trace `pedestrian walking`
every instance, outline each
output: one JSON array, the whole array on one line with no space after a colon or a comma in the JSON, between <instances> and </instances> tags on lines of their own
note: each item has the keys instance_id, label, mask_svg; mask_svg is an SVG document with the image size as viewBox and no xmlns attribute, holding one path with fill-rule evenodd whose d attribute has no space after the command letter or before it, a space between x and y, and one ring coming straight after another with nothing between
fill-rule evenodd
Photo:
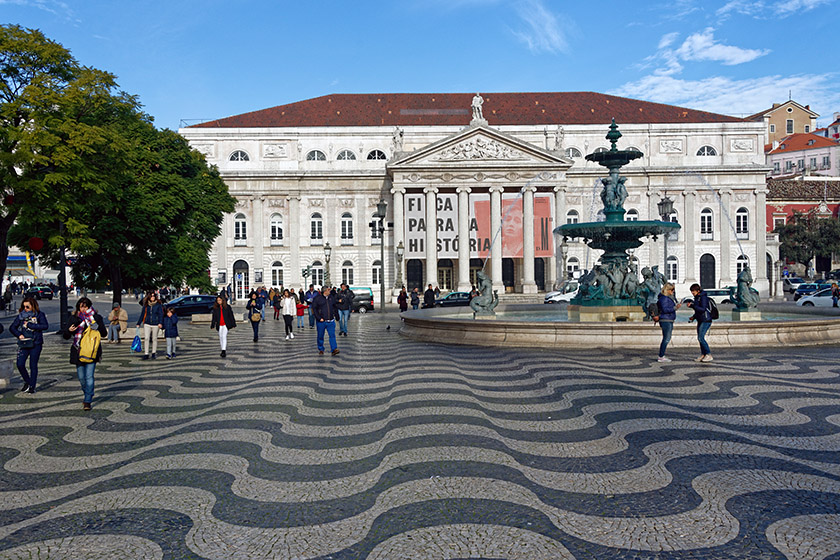
<instances>
[{"instance_id":1,"label":"pedestrian walking","mask_svg":"<svg viewBox=\"0 0 840 560\"><path fill-rule=\"evenodd\" d=\"M838 307L838 300L840 300L840 288L836 282L833 282L831 288L831 298L832 296L833 307Z\"/></svg>"},{"instance_id":2,"label":"pedestrian walking","mask_svg":"<svg viewBox=\"0 0 840 560\"><path fill-rule=\"evenodd\" d=\"M293 325L294 319L298 312L296 302L289 290L285 290L281 299L281 305L283 317L285 325L285 340L289 340L294 339Z\"/></svg>"},{"instance_id":3,"label":"pedestrian walking","mask_svg":"<svg viewBox=\"0 0 840 560\"><path fill-rule=\"evenodd\" d=\"M252 291L249 296L249 300L246 304L246 314L253 329L254 336L253 341L258 343L259 333L259 328L262 317L263 306L257 292Z\"/></svg>"},{"instance_id":4,"label":"pedestrian walking","mask_svg":"<svg viewBox=\"0 0 840 560\"><path fill-rule=\"evenodd\" d=\"M296 303L297 321L297 329L305 329L304 319L307 309L307 305L300 300Z\"/></svg>"},{"instance_id":5,"label":"pedestrian walking","mask_svg":"<svg viewBox=\"0 0 840 560\"><path fill-rule=\"evenodd\" d=\"M663 286L657 301L657 314L653 317L655 322L658 322L662 331L662 340L660 344L658 362L669 362L672 360L666 357L666 350L671 338L676 317L676 311L682 306L673 300L675 288L673 283L666 282Z\"/></svg>"},{"instance_id":6,"label":"pedestrian walking","mask_svg":"<svg viewBox=\"0 0 840 560\"><path fill-rule=\"evenodd\" d=\"M330 287L325 287L323 291L314 298L311 310L316 320L317 330L317 347L321 356L325 351L324 342L324 334L327 333L329 337L331 351L332 355L336 355L340 352L337 346L335 331L335 321L338 316L335 302L330 291Z\"/></svg>"},{"instance_id":7,"label":"pedestrian walking","mask_svg":"<svg viewBox=\"0 0 840 560\"><path fill-rule=\"evenodd\" d=\"M142 326L144 330L143 346L144 354L141 359L156 359L156 355L158 340L158 332L163 326L163 308L159 301L156 293L149 293L143 302L141 314L137 326L138 328Z\"/></svg>"},{"instance_id":8,"label":"pedestrian walking","mask_svg":"<svg viewBox=\"0 0 840 560\"><path fill-rule=\"evenodd\" d=\"M408 305L408 297L405 288L402 288L398 296L397 301L400 311L403 312L407 311Z\"/></svg>"},{"instance_id":9,"label":"pedestrian walking","mask_svg":"<svg viewBox=\"0 0 840 560\"><path fill-rule=\"evenodd\" d=\"M227 299L221 296L217 296L211 315L211 329L215 329L218 331L222 358L226 357L227 335L229 331L236 327L236 323L232 309L227 303Z\"/></svg>"},{"instance_id":10,"label":"pedestrian walking","mask_svg":"<svg viewBox=\"0 0 840 560\"><path fill-rule=\"evenodd\" d=\"M128 314L125 309L122 308L120 303L115 302L112 307L112 311L108 314L108 343L119 343L121 339L120 337L126 333L127 329Z\"/></svg>"},{"instance_id":11,"label":"pedestrian walking","mask_svg":"<svg viewBox=\"0 0 840 560\"><path fill-rule=\"evenodd\" d=\"M314 299L319 293L314 289L314 285L310 283L309 289L304 295L304 300L307 305L308 309L309 319L309 323L310 329L315 328L316 319L312 311L312 303Z\"/></svg>"},{"instance_id":12,"label":"pedestrian walking","mask_svg":"<svg viewBox=\"0 0 840 560\"><path fill-rule=\"evenodd\" d=\"M272 300L272 306L274 310L274 319L279 321L279 316L282 310L283 299L288 292L288 290L286 290L282 293L278 290L274 292Z\"/></svg>"},{"instance_id":13,"label":"pedestrian walking","mask_svg":"<svg viewBox=\"0 0 840 560\"><path fill-rule=\"evenodd\" d=\"M179 319L172 308L167 308L163 323L164 336L166 343L167 359L172 359L176 357L176 343L179 335L178 328L178 321Z\"/></svg>"},{"instance_id":14,"label":"pedestrian walking","mask_svg":"<svg viewBox=\"0 0 840 560\"><path fill-rule=\"evenodd\" d=\"M432 284L429 284L427 289L424 294L423 305L424 308L433 308L435 303L436 295L435 291L432 287Z\"/></svg>"},{"instance_id":15,"label":"pedestrian walking","mask_svg":"<svg viewBox=\"0 0 840 560\"><path fill-rule=\"evenodd\" d=\"M352 312L352 303L354 298L354 294L347 284L342 283L339 292L335 295L336 305L339 316L339 335L347 336L348 332L348 322Z\"/></svg>"},{"instance_id":16,"label":"pedestrian walking","mask_svg":"<svg viewBox=\"0 0 840 560\"><path fill-rule=\"evenodd\" d=\"M705 339L707 333L712 324L711 304L707 295L698 284L692 284L690 290L694 298L694 302L688 302L688 306L694 310L694 314L688 321L697 321L697 336L701 352L701 356L694 360L698 362L709 362L713 360L709 346Z\"/></svg>"},{"instance_id":17,"label":"pedestrian walking","mask_svg":"<svg viewBox=\"0 0 840 560\"><path fill-rule=\"evenodd\" d=\"M21 392L35 393L38 373L38 361L43 348L43 332L49 328L46 316L39 308L37 301L32 297L25 297L22 302L18 314L13 321L9 330L11 334L17 338L18 349L16 363L24 383ZM26 365L27 358L29 362L29 372L27 372Z\"/></svg>"},{"instance_id":18,"label":"pedestrian walking","mask_svg":"<svg viewBox=\"0 0 840 560\"><path fill-rule=\"evenodd\" d=\"M411 292L410 296L412 308L413 310L417 310L419 306L420 302L420 298L418 289L416 286Z\"/></svg>"},{"instance_id":19,"label":"pedestrian walking","mask_svg":"<svg viewBox=\"0 0 840 560\"><path fill-rule=\"evenodd\" d=\"M68 328L63 334L65 339L72 339L70 351L70 363L76 366L77 374L83 393L83 410L90 411L94 392L94 376L96 364L101 361L102 353L101 338L108 336L105 322L92 306L92 301L85 296L78 300L74 311L71 315ZM85 346L85 354L82 353L83 341ZM99 336L97 341L97 332Z\"/></svg>"}]
</instances>

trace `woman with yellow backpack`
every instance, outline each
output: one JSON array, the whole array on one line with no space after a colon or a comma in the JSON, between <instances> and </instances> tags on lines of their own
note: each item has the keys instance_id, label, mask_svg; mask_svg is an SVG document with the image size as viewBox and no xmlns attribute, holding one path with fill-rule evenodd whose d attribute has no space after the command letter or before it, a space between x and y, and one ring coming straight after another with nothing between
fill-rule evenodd
<instances>
[{"instance_id":1,"label":"woman with yellow backpack","mask_svg":"<svg viewBox=\"0 0 840 560\"><path fill-rule=\"evenodd\" d=\"M83 410L90 411L94 388L94 373L96 364L101 360L102 352L101 341L103 337L107 336L107 328L101 315L93 309L91 300L85 296L77 301L75 310L71 315L68 329L64 333L64 339L73 339L70 351L70 363L76 366L78 376L84 395Z\"/></svg>"}]
</instances>

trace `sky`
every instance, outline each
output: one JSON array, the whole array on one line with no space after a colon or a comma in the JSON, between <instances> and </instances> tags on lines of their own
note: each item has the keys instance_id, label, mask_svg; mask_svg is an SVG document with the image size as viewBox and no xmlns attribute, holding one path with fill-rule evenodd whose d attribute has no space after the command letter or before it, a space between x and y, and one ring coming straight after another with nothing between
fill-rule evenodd
<instances>
[{"instance_id":1,"label":"sky","mask_svg":"<svg viewBox=\"0 0 840 560\"><path fill-rule=\"evenodd\" d=\"M107 0L0 0L0 23L35 28L67 48L80 63L116 74L120 88L138 97L159 128L173 128L334 93L368 93L593 91L738 116L753 114L791 98L821 114L818 124L824 127L840 109L840 49L836 42L840 0L655 0L651 1L597 0L586 2L563 0L305 0Z\"/></svg>"}]
</instances>

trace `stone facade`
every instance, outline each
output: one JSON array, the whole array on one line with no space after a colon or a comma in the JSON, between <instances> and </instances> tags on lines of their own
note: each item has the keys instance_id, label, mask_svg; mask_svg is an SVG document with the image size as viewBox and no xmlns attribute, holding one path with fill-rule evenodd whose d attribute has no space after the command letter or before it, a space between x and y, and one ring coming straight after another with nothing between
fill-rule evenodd
<instances>
[{"instance_id":1,"label":"stone facade","mask_svg":"<svg viewBox=\"0 0 840 560\"><path fill-rule=\"evenodd\" d=\"M606 172L582 156L609 146L604 138L610 118L616 114L623 136L618 147L639 149L645 156L625 167L628 219L658 219L657 204L665 194L675 200L673 218L683 226L676 238L667 241L670 272L682 294L693 281L712 287L734 284L738 267L749 262L759 290L767 293L766 261L778 259L778 251L767 243L764 124L597 94L496 94L485 101L483 119L469 123L470 96L455 99L449 109L412 109L410 94L403 94L401 117L385 118L398 110L389 108L381 119L354 105L362 96L332 96L329 108L347 120L334 122L323 112L283 125L298 103L271 109L279 124L259 112L179 130L215 166L239 202L235 212L225 218L222 234L212 249L213 274L219 283L236 282L240 295L255 285L299 286L323 281L326 242L330 244L329 280L379 289L380 244L369 226L380 198L388 204L384 280L389 291L400 280L410 287L437 284L443 289L469 289L476 271L484 267L500 291L532 292L550 290L563 275L556 240L543 234L561 223L596 220L600 202L597 180ZM530 95L583 97L607 103L583 123L580 114L542 116L532 108L518 119L500 116L506 106ZM570 273L592 267L599 255L572 239L565 262ZM649 240L634 255L643 265L664 264L665 239ZM535 224L535 229L507 227L516 220ZM315 273L304 280L302 270L309 266ZM362 116L354 120L347 116L354 110ZM470 245L455 242L469 236ZM396 256L401 244L405 256Z\"/></svg>"}]
</instances>

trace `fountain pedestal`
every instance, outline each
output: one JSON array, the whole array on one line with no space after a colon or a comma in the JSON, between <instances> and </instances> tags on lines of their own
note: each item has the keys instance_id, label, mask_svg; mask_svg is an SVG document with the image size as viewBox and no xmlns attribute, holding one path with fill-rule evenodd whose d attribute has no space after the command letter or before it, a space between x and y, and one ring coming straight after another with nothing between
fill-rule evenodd
<instances>
[{"instance_id":1,"label":"fountain pedestal","mask_svg":"<svg viewBox=\"0 0 840 560\"><path fill-rule=\"evenodd\" d=\"M753 308L752 310L738 310L737 308L732 310L732 321L761 321L761 312Z\"/></svg>"},{"instance_id":2,"label":"fountain pedestal","mask_svg":"<svg viewBox=\"0 0 840 560\"><path fill-rule=\"evenodd\" d=\"M640 322L644 320L645 314L642 308L635 300L632 304L620 305L595 305L591 306L570 304L567 309L568 317L569 321L574 322Z\"/></svg>"}]
</instances>

